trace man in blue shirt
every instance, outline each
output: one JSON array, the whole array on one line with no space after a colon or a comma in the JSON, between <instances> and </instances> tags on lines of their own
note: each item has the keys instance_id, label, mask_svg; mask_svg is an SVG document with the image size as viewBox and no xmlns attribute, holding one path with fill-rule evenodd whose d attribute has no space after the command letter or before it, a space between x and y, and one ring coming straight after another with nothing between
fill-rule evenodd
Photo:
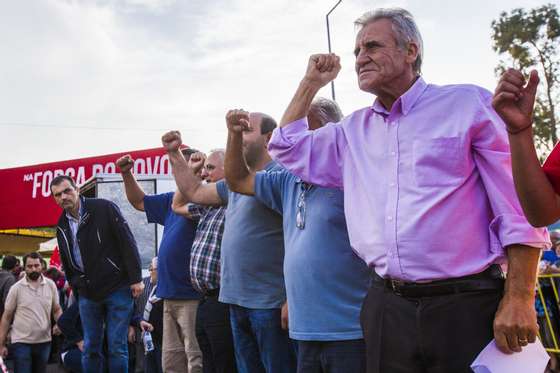
<instances>
[{"instance_id":1,"label":"man in blue shirt","mask_svg":"<svg viewBox=\"0 0 560 373\"><path fill-rule=\"evenodd\" d=\"M281 326L281 308L285 301L285 292L283 270L284 249L281 216L252 197L238 194L228 190L227 186L223 180L217 183L203 184L192 170L199 168L205 157L191 156L190 167L178 150L181 145L180 132L172 131L162 137L163 146L167 149L178 187L188 201L202 205L227 205L225 225L221 248L221 283L219 301L230 305L230 318L233 336L236 360L239 372L295 372L295 355L287 333ZM278 168L268 155L267 144L276 123L272 118L265 114L253 113L250 118L254 131L244 134L243 140L244 154L252 170L257 171L273 172Z\"/></svg>"},{"instance_id":2,"label":"man in blue shirt","mask_svg":"<svg viewBox=\"0 0 560 373\"><path fill-rule=\"evenodd\" d=\"M369 272L365 263L353 252L349 241L344 213L343 194L342 190L319 187L306 183L284 169L274 172L252 172L247 166L242 149L242 135L244 131L251 131L248 113L241 110L233 110L228 113L227 120L230 140L227 147L225 165L226 178L231 190L248 195L253 195L260 201L283 215L283 222L285 246L284 271L289 309L289 323L290 337L298 341L298 372L323 372L328 373L365 372L365 346L359 319L361 304L367 292L369 281ZM309 129L314 130L329 122L339 122L343 116L335 102L325 99L319 99L311 105L309 117Z\"/></svg>"},{"instance_id":3,"label":"man in blue shirt","mask_svg":"<svg viewBox=\"0 0 560 373\"><path fill-rule=\"evenodd\" d=\"M196 229L196 224L191 221L173 213L172 206L173 192L154 195L146 195L131 172L135 161L127 155L116 160L123 178L127 198L134 208L140 211L145 211L148 222L163 225L164 230L158 253L158 284L155 296L164 300L162 360L163 371L167 373L202 373L202 357L195 333L196 312L199 300L199 295L192 287L189 274L190 252ZM184 150L189 156L190 150Z\"/></svg>"}]
</instances>

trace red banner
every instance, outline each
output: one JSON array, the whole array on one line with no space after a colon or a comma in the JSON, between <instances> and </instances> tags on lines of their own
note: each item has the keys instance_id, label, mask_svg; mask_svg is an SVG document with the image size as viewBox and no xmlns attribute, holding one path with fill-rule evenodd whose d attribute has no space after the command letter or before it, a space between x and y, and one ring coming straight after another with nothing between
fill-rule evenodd
<instances>
[{"instance_id":1,"label":"red banner","mask_svg":"<svg viewBox=\"0 0 560 373\"><path fill-rule=\"evenodd\" d=\"M73 177L79 186L91 177L101 173L109 174L118 172L115 162L122 155L129 154L135 159L134 170L135 174L169 174L171 170L168 157L163 148L148 149L58 162L0 170L0 182L2 193L0 193L0 229L7 229L54 226L57 222L61 212L51 196L50 189L50 183L54 177L63 174Z\"/></svg>"}]
</instances>

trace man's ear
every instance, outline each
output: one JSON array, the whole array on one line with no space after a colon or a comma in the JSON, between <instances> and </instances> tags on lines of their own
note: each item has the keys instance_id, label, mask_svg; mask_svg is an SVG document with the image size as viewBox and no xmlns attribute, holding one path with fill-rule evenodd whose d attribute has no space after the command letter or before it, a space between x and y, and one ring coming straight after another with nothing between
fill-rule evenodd
<instances>
[{"instance_id":1,"label":"man's ear","mask_svg":"<svg viewBox=\"0 0 560 373\"><path fill-rule=\"evenodd\" d=\"M268 132L270 133L266 134L265 143L265 148L268 148L268 144L271 138L272 134L272 132Z\"/></svg>"},{"instance_id":2,"label":"man's ear","mask_svg":"<svg viewBox=\"0 0 560 373\"><path fill-rule=\"evenodd\" d=\"M406 59L408 63L412 65L416 60L418 56L419 52L419 48L417 44L414 42L409 42L406 51L407 56Z\"/></svg>"}]
</instances>

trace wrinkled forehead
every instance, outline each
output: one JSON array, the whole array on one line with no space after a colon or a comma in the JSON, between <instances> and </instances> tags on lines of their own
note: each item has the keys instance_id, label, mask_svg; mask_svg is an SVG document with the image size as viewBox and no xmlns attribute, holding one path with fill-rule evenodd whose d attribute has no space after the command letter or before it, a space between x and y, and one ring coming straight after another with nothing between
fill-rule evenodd
<instances>
[{"instance_id":1,"label":"wrinkled forehead","mask_svg":"<svg viewBox=\"0 0 560 373\"><path fill-rule=\"evenodd\" d=\"M373 41L384 43L392 42L396 43L397 38L394 30L392 20L385 18L381 18L376 20L369 22L357 33L356 38L356 47L362 46L366 43Z\"/></svg>"},{"instance_id":2,"label":"wrinkled forehead","mask_svg":"<svg viewBox=\"0 0 560 373\"><path fill-rule=\"evenodd\" d=\"M63 181L56 185L52 185L52 192L55 193L63 191L69 188L73 190L74 188L70 183L68 180L63 180Z\"/></svg>"}]
</instances>

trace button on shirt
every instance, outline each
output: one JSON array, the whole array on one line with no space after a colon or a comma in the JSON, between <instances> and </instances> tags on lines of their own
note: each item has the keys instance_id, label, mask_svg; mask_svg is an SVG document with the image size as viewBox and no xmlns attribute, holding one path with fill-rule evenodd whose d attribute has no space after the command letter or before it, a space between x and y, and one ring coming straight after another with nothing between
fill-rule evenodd
<instances>
[{"instance_id":1,"label":"button on shirt","mask_svg":"<svg viewBox=\"0 0 560 373\"><path fill-rule=\"evenodd\" d=\"M68 220L69 226L72 233L72 256L76 265L80 270L84 270L83 262L80 250L79 243L77 236L78 231L79 227L83 214L83 204L80 200L79 213L79 218L77 219L73 216L70 213L66 212L66 216Z\"/></svg>"},{"instance_id":2,"label":"button on shirt","mask_svg":"<svg viewBox=\"0 0 560 373\"><path fill-rule=\"evenodd\" d=\"M350 340L363 338L360 322L361 305L366 294L369 283L370 273L365 263L355 254L350 246L344 215L343 193L340 189L323 188L308 185L285 170L273 172L257 172L255 179L255 197L283 215L283 222L285 249L284 270L289 311L290 337L297 340L320 341ZM300 223L298 228L298 214Z\"/></svg>"},{"instance_id":3,"label":"button on shirt","mask_svg":"<svg viewBox=\"0 0 560 373\"><path fill-rule=\"evenodd\" d=\"M217 207L213 206L203 206L196 204L188 204L188 212L194 220L199 221L191 251L190 270L191 281L194 288L203 294L211 290L220 288L220 259L221 245L225 221L225 215L226 207L222 206Z\"/></svg>"},{"instance_id":4,"label":"button on shirt","mask_svg":"<svg viewBox=\"0 0 560 373\"><path fill-rule=\"evenodd\" d=\"M506 261L504 247L514 244L524 244L540 248L550 247L547 230L531 228L524 216L515 192L511 172L511 162L505 126L491 106L491 93L479 87L468 85L436 86L427 84L420 77L408 91L399 98L389 112L377 101L370 107L355 112L338 123L331 123L315 131L308 131L305 117L275 131L269 144L269 153L284 167L307 182L327 187L344 188L345 212L352 246L381 276L410 281L420 281L453 278L480 272L492 264Z\"/></svg>"}]
</instances>

